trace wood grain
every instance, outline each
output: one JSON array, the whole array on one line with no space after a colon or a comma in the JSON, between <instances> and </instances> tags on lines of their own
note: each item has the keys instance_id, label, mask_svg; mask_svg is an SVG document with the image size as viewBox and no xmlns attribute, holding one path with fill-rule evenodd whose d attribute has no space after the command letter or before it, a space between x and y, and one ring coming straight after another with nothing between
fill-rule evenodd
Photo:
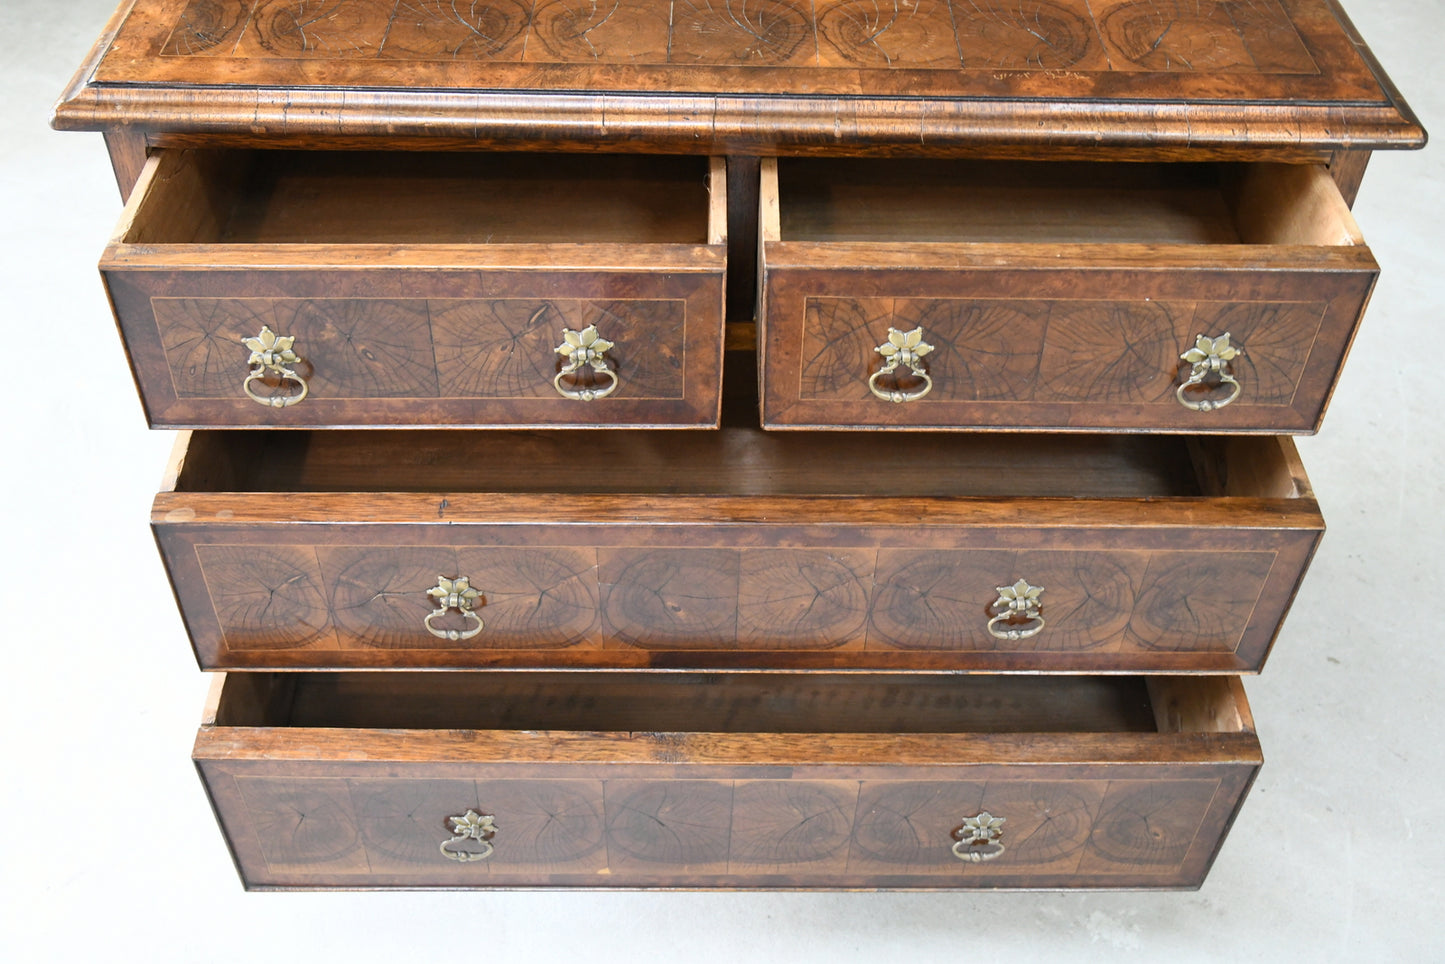
<instances>
[{"instance_id":1,"label":"wood grain","mask_svg":"<svg viewBox=\"0 0 1445 964\"><path fill-rule=\"evenodd\" d=\"M316 572L315 552L305 547L277 547L258 550L254 547L198 546L195 553L205 577L217 621L224 627L229 645L239 650L254 647L273 650L315 646L326 650L336 647L327 603Z\"/></svg>"},{"instance_id":2,"label":"wood grain","mask_svg":"<svg viewBox=\"0 0 1445 964\"><path fill-rule=\"evenodd\" d=\"M1420 146L1423 130L1330 0L1258 0L1254 2L1002 0L830 0L813 4L784 0L609 0L604 4L551 0L530 5L504 0L462 7L425 0L283 0L279 2L139 0L63 97L53 122L57 127L300 136L462 137L479 144L595 149L604 141L623 149L729 153L959 152L993 144L1046 146L1053 152L1102 144L1156 151L1298 151Z\"/></svg>"},{"instance_id":3,"label":"wood grain","mask_svg":"<svg viewBox=\"0 0 1445 964\"><path fill-rule=\"evenodd\" d=\"M484 622L486 632L462 645L511 649L564 648L596 639L597 603L595 553L564 546L543 549L437 549L410 546L379 554L374 548L324 547L316 552L328 596L329 609L344 646L387 649L437 646L436 639L424 631L423 620L437 607L425 591L435 585L439 577L469 576L472 585L485 593L473 609ZM466 629L466 621L454 616L436 621L438 627Z\"/></svg>"},{"instance_id":4,"label":"wood grain","mask_svg":"<svg viewBox=\"0 0 1445 964\"><path fill-rule=\"evenodd\" d=\"M1255 729L1246 702L1238 696L1241 685L1237 677L1217 677L1208 683L1201 682L1197 685L1179 686L1179 678L1153 677L1146 682L1160 732L1234 732Z\"/></svg>"},{"instance_id":5,"label":"wood grain","mask_svg":"<svg viewBox=\"0 0 1445 964\"><path fill-rule=\"evenodd\" d=\"M1343 150L1333 152L1328 165L1332 178L1336 181L1343 199L1349 206L1353 207L1364 177L1372 152L1365 150Z\"/></svg>"},{"instance_id":6,"label":"wood grain","mask_svg":"<svg viewBox=\"0 0 1445 964\"><path fill-rule=\"evenodd\" d=\"M873 435L769 434L734 422L719 432L660 437L653 433L194 433L173 490L158 496L152 521L203 666L796 666L1167 671L1259 668L1323 526L1306 481L1287 444L1273 439L1201 441L1146 437L908 436L911 459L879 459ZM486 629L463 645L434 638L424 625L437 577L469 576ZM1022 578L1042 588L1043 630L1033 637L1000 640L987 629L1000 590Z\"/></svg>"},{"instance_id":7,"label":"wood grain","mask_svg":"<svg viewBox=\"0 0 1445 964\"><path fill-rule=\"evenodd\" d=\"M318 784L292 781L284 777L258 776L237 778L237 790L254 822L256 836L267 866L281 872L314 867L326 867L332 870L355 873L364 869L367 863L346 786L330 782Z\"/></svg>"},{"instance_id":8,"label":"wood grain","mask_svg":"<svg viewBox=\"0 0 1445 964\"><path fill-rule=\"evenodd\" d=\"M1021 866L1034 873L1075 872L1093 829L1107 781L1070 781L967 783L917 782L878 783L866 786L858 801L859 822L854 836L851 862L879 873L900 873L958 878L960 863L951 853L952 835L964 818L982 811L1005 816L1004 840L1008 862L994 861L969 867L966 874L986 876L1001 873L1016 873Z\"/></svg>"},{"instance_id":9,"label":"wood grain","mask_svg":"<svg viewBox=\"0 0 1445 964\"><path fill-rule=\"evenodd\" d=\"M1142 781L1121 782L1110 787L1088 842L1088 850L1080 864L1080 870L1100 872L1128 872L1142 866L1175 867L1194 842L1201 820L1219 789L1218 782L1209 780L1182 780L1165 785Z\"/></svg>"},{"instance_id":10,"label":"wood grain","mask_svg":"<svg viewBox=\"0 0 1445 964\"><path fill-rule=\"evenodd\" d=\"M603 828L602 784L598 781L566 780L551 781L389 780L382 778L347 782L363 844L374 871L403 875L423 873L439 860L439 843L452 834L446 818L470 811L506 814L499 826L496 855L482 864L457 866L461 879L484 877L492 870L520 871L565 868L572 872L596 872L607 865Z\"/></svg>"},{"instance_id":11,"label":"wood grain","mask_svg":"<svg viewBox=\"0 0 1445 964\"><path fill-rule=\"evenodd\" d=\"M404 886L778 887L1193 886L1200 881L1259 762L1258 744L1248 731L1155 733L1147 698L1123 718L1105 711L1091 694L1144 692L1132 680L960 677L908 678L920 715L897 711L900 679L859 678L652 676L582 687L559 676L551 691L511 675L445 674L444 686L396 675L402 706L384 695L375 674L359 674L353 682L307 673L293 703L267 711L239 691L240 716L223 691L219 713L229 723L205 725L197 737L195 757L249 887ZM495 816L495 856L479 866L452 864L435 852L449 834L444 818L470 808ZM949 853L962 820L984 810L1005 818L1003 855L984 864L963 864ZM415 724L480 722L478 712L506 721L504 730L420 729ZM682 719L693 706L703 710L687 732L659 731L648 726ZM1042 713L1067 728L1044 733L1016 729ZM1178 679L1168 685L1187 702L1189 689L1213 681ZM408 719L414 724L401 730L367 728L369 721ZM931 732L927 726L946 721L964 732ZM887 729L906 720L916 727L911 735ZM582 729L532 730L542 722ZM818 735L775 731L780 724ZM726 734L700 731L722 723Z\"/></svg>"},{"instance_id":12,"label":"wood grain","mask_svg":"<svg viewBox=\"0 0 1445 964\"><path fill-rule=\"evenodd\" d=\"M404 155L258 155L198 151L163 153L152 161L101 265L152 425L636 425L707 426L716 424L720 390L726 238L713 200L726 209L726 179L698 159L589 159ZM284 409L260 406L243 394L250 352L242 342L266 328L292 338L310 391L304 402ZM591 404L563 397L554 386L563 331L594 327L615 345L606 356L619 388ZM272 378L256 394L293 393L296 386Z\"/></svg>"},{"instance_id":13,"label":"wood grain","mask_svg":"<svg viewBox=\"0 0 1445 964\"><path fill-rule=\"evenodd\" d=\"M520 730L698 731L716 733L897 733L1023 732L1042 733L1149 732L1161 727L1146 681L1132 677L1036 677L1025 675L702 673L698 672L581 674L556 671L519 674L502 671L437 673L399 671L391 672L246 673L232 686L239 694L225 699L223 723L233 726ZM1231 730L1228 712L1239 699L1237 692L1216 693L1203 682L1174 683L1186 693L1206 691L1218 709L1219 722L1201 728L1215 733ZM1176 714L1182 722L1163 729L1181 733L1194 718ZM1183 698L1173 693L1169 706Z\"/></svg>"},{"instance_id":14,"label":"wood grain","mask_svg":"<svg viewBox=\"0 0 1445 964\"><path fill-rule=\"evenodd\" d=\"M972 653L1117 653L1233 654L1256 612L1276 561L1275 551L1183 551L1008 552L985 548L948 551L878 550L855 549L856 569L836 566L839 550L621 549L584 550L568 547L493 549L394 547L284 547L304 565L282 564L276 548L199 545L195 549L225 648L242 653L305 647L386 650L422 651L435 656L457 649L531 650L543 659L575 646L635 647L646 651L804 651L832 649ZM460 645L445 645L429 634L422 620L435 608L426 593L440 576L466 575L483 596L475 606L486 632ZM1010 584L1018 573L1049 591L1041 609L1051 629L1032 640L1003 642L988 635L986 625L998 584ZM469 629L468 621L457 615L440 621L441 628ZM194 621L200 627L211 623L203 610ZM345 659L330 651L316 660Z\"/></svg>"},{"instance_id":15,"label":"wood grain","mask_svg":"<svg viewBox=\"0 0 1445 964\"><path fill-rule=\"evenodd\" d=\"M768 427L983 429L1095 431L1133 429L1212 433L1316 431L1379 272L1332 179L1323 167L1252 166L1007 164L990 162L810 161L764 161L760 204L778 207L777 240L763 239L763 305L758 324L764 383L763 418ZM1211 412L1190 411L1175 395L1191 371L1181 357L1202 336L1225 335L1243 351L1229 368L1241 387L1238 399ZM903 405L875 396L869 385L890 329L921 332L933 350L922 363L934 384L926 397Z\"/></svg>"},{"instance_id":16,"label":"wood grain","mask_svg":"<svg viewBox=\"0 0 1445 964\"><path fill-rule=\"evenodd\" d=\"M1316 73L1319 69L1281 6L1271 1L1243 3L1221 0L1106 0L1095 8L1102 37L1111 52L1111 63L1123 62L1120 69L1140 69L1159 72L1250 73Z\"/></svg>"},{"instance_id":17,"label":"wood grain","mask_svg":"<svg viewBox=\"0 0 1445 964\"><path fill-rule=\"evenodd\" d=\"M636 0L614 0L603 6L556 0L532 9L513 0L476 4L465 10L432 0L406 0L399 4L305 0L195 0L181 11L157 54L166 59L208 58L344 61L595 63L816 67L859 66L886 70L953 69L1075 70L1105 72L1134 69L1200 73L1319 74L1321 69L1304 47L1300 34L1316 24L1297 25L1275 0L1251 3L1150 0L1088 4L1072 0L909 4L836 0L816 5L783 0L746 4L717 0L685 0L669 5ZM121 34L122 44L142 30L165 30L166 15L143 3Z\"/></svg>"},{"instance_id":18,"label":"wood grain","mask_svg":"<svg viewBox=\"0 0 1445 964\"><path fill-rule=\"evenodd\" d=\"M1323 71L1302 45L1301 32L1333 40L1319 18L1294 20L1273 0L1251 3L1151 0L1089 4L1073 0L908 4L835 0L815 6L790 0L745 4L716 0L685 0L669 5L637 0L616 0L599 7L564 0L542 4L533 12L510 0L473 6L464 13L447 4L412 0L400 4L306 0L196 0L175 17L155 59L129 65L128 73L103 62L97 76L109 82L138 78L180 80L191 58L226 58L251 68L255 79L269 76L251 65L261 58L283 61L269 69L272 78L294 61L353 62L397 60L412 64L450 64L454 84L466 63L582 65L625 63L642 66L702 64L724 67L799 67L862 66L886 71L941 69L1079 70L1105 73L1141 69L1217 75L1235 73L1320 75ZM140 4L125 24L115 46L143 46L167 29L167 15L156 2ZM1359 64L1344 58L1331 66L1359 85Z\"/></svg>"},{"instance_id":19,"label":"wood grain","mask_svg":"<svg viewBox=\"0 0 1445 964\"><path fill-rule=\"evenodd\" d=\"M857 794L857 785L846 781L749 780L733 782L728 861L728 872L738 874L845 873L850 833Z\"/></svg>"},{"instance_id":20,"label":"wood grain","mask_svg":"<svg viewBox=\"0 0 1445 964\"><path fill-rule=\"evenodd\" d=\"M105 143L111 160L122 202L127 200L143 169L147 158L147 145L145 136L134 132L112 131L104 135Z\"/></svg>"},{"instance_id":21,"label":"wood grain","mask_svg":"<svg viewBox=\"0 0 1445 964\"><path fill-rule=\"evenodd\" d=\"M1377 270L1348 212L1371 149L1423 146L1424 131L1333 0L483 0L137 0L123 4L55 111L55 127L104 130L122 194L140 185L105 258L106 281L154 425L714 425L727 294L729 347L759 350L765 418L795 426L1200 431L1170 400L1193 335L1230 331L1247 394L1206 432L1311 431L1317 427ZM700 443L637 432L373 437L197 433L183 445L153 519L201 663L257 669L524 667L516 673L249 673L218 688L194 757L248 887L1189 887L1201 882L1261 761L1238 679L978 676L959 671L1236 672L1260 668L1323 527L1293 446L1267 438L931 440L914 433L842 440L753 432L752 396L729 389L746 418ZM818 196L758 197L759 154L977 156L1006 162L940 178L914 166L876 194L796 168ZM314 404L285 418L236 398L238 341L263 325L299 337ZM862 407L880 325L941 332L929 405L881 417ZM554 411L555 328L601 327L626 386L605 414ZM418 634L437 576L466 572L480 588L486 634L462 644ZM1045 635L1003 642L986 634L994 594L1016 576L1044 584ZM948 852L965 817L986 810L1007 817L1002 859L965 866ZM437 851L468 808L498 817L497 854L455 865ZM1239 173L1178 163L1204 158L1290 161ZM496 149L585 151L581 160L493 154ZM620 154L730 154L693 164ZM224 145L268 149L256 155L168 152ZM1058 161L1171 161L1087 168Z\"/></svg>"}]
</instances>

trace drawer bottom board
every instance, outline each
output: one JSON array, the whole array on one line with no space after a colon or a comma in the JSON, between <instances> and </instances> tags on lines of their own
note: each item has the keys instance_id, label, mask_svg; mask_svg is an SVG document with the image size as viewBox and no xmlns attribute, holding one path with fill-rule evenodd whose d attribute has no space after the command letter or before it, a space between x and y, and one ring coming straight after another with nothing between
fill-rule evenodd
<instances>
[{"instance_id":1,"label":"drawer bottom board","mask_svg":"<svg viewBox=\"0 0 1445 964\"><path fill-rule=\"evenodd\" d=\"M1238 679L738 674L425 674L233 674L221 684L196 742L195 760L248 888L722 888L726 889L1185 888L1199 886L1262 760Z\"/></svg>"}]
</instances>

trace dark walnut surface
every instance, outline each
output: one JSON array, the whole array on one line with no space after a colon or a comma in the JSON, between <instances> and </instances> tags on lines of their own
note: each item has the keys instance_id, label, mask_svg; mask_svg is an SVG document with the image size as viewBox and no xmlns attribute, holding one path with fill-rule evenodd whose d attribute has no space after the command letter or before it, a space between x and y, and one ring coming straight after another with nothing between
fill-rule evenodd
<instances>
[{"instance_id":1,"label":"dark walnut surface","mask_svg":"<svg viewBox=\"0 0 1445 964\"><path fill-rule=\"evenodd\" d=\"M139 0L121 9L56 110L55 126L66 129L118 129L263 137L410 137L600 149L757 153L956 153L1027 147L1082 153L1101 147L1159 152L1319 151L1420 146L1425 135L1344 15L1330 0L1203 2L1172 0L817 0L608 0L504 0L464 5L421 0Z\"/></svg>"}]
</instances>

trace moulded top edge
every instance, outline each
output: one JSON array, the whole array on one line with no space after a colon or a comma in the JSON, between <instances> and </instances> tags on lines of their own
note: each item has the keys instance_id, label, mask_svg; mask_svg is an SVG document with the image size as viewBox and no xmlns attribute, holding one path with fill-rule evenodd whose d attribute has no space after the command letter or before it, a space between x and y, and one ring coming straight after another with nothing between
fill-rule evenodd
<instances>
[{"instance_id":1,"label":"moulded top edge","mask_svg":"<svg viewBox=\"0 0 1445 964\"><path fill-rule=\"evenodd\" d=\"M565 0L540 6L512 0L477 6L353 0L302 24L283 5L243 0L137 0L56 109L55 127L276 135L427 136L519 141L634 140L696 150L899 144L942 149L971 143L1378 148L1421 146L1425 134L1331 0L1261 0L1245 5L1214 3L1175 5L1135 0L1052 0L1048 3L923 1L892 21L886 4L866 3L879 28L864 39L845 27L860 0L821 3L775 0L759 11L763 29L748 29L709 4L687 0L621 0L607 11Z\"/></svg>"}]
</instances>

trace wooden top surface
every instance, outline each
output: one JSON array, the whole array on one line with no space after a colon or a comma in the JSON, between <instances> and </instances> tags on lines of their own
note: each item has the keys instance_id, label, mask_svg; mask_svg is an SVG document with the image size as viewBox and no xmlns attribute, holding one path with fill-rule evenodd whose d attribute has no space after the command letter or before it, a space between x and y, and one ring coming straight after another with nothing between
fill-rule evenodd
<instances>
[{"instance_id":1,"label":"wooden top surface","mask_svg":"<svg viewBox=\"0 0 1445 964\"><path fill-rule=\"evenodd\" d=\"M136 0L123 6L56 112L57 128L104 129L132 125L160 131L309 136L423 136L551 142L617 140L673 149L829 152L846 149L938 151L978 144L1215 145L1409 147L1423 143L1423 132L1331 0L472 0Z\"/></svg>"}]
</instances>

